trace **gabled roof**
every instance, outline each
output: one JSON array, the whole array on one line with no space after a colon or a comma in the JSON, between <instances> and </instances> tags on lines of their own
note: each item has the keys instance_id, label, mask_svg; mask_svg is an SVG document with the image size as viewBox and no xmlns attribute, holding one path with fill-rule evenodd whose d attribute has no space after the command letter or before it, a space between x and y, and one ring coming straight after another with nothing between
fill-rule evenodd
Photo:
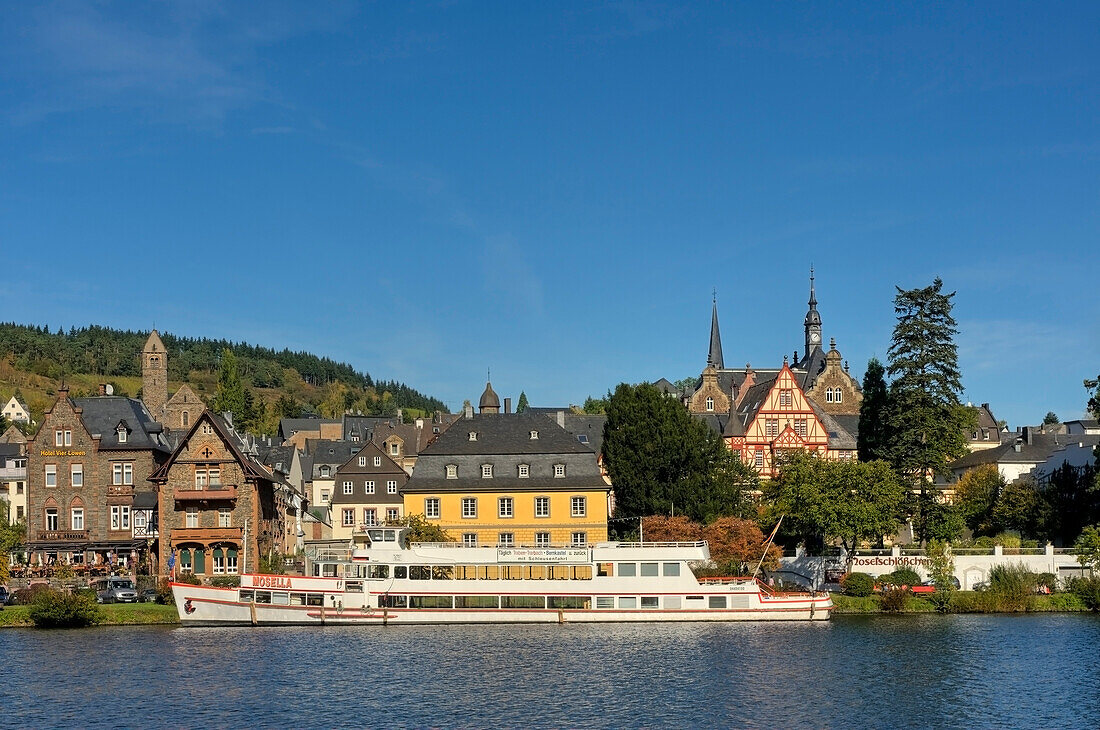
<instances>
[{"instance_id":1,"label":"gabled roof","mask_svg":"<svg viewBox=\"0 0 1100 730\"><path fill-rule=\"evenodd\" d=\"M111 449L136 450L151 449L167 453L171 451L171 446L164 436L162 426L154 420L142 401L120 396L99 396L71 399L74 406L80 409L80 418L89 434L99 438L99 450ZM127 434L125 442L120 443L118 430L120 426L125 427Z\"/></svg>"},{"instance_id":2,"label":"gabled roof","mask_svg":"<svg viewBox=\"0 0 1100 730\"><path fill-rule=\"evenodd\" d=\"M774 386L778 376L778 371L764 379L757 382L748 389L739 406L736 407L736 414L743 428L747 427L755 418L760 409L766 401L768 394Z\"/></svg>"},{"instance_id":3,"label":"gabled roof","mask_svg":"<svg viewBox=\"0 0 1100 730\"><path fill-rule=\"evenodd\" d=\"M141 352L146 353L159 352L164 353L166 349L156 329L153 329L150 334Z\"/></svg>"},{"instance_id":4,"label":"gabled roof","mask_svg":"<svg viewBox=\"0 0 1100 730\"><path fill-rule=\"evenodd\" d=\"M247 453L244 437L236 431L222 415L206 410L195 420L185 435L181 437L177 445L166 462L149 477L149 481L162 482L167 480L168 474L184 447L188 443L202 423L209 422L228 447L236 460L241 466L245 476L276 483L283 483L282 479L278 477L259 461Z\"/></svg>"},{"instance_id":5,"label":"gabled roof","mask_svg":"<svg viewBox=\"0 0 1100 730\"><path fill-rule=\"evenodd\" d=\"M591 453L592 449L578 441L575 436L543 415L526 412L522 414L476 414L472 418L459 420L422 451L421 455L489 455ZM476 433L476 440L470 440L469 435L472 431ZM531 438L531 431L538 432L538 438Z\"/></svg>"},{"instance_id":6,"label":"gabled roof","mask_svg":"<svg viewBox=\"0 0 1100 730\"><path fill-rule=\"evenodd\" d=\"M305 418L282 418L280 422L278 435L284 440L291 437L295 433L302 431L319 431L322 423L327 424L337 424L342 422L337 419Z\"/></svg>"},{"instance_id":7,"label":"gabled roof","mask_svg":"<svg viewBox=\"0 0 1100 730\"><path fill-rule=\"evenodd\" d=\"M584 445L597 454L601 453L605 425L608 417L604 414L584 414L564 413L565 430L574 436L578 442ZM546 416L556 423L556 416Z\"/></svg>"}]
</instances>

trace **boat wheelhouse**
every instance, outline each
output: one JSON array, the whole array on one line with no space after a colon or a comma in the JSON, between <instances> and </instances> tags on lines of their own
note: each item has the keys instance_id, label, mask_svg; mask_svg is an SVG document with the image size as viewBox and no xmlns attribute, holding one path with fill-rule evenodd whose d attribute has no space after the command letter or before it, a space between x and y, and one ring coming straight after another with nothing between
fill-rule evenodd
<instances>
[{"instance_id":1,"label":"boat wheelhouse","mask_svg":"<svg viewBox=\"0 0 1100 730\"><path fill-rule=\"evenodd\" d=\"M585 546L549 547L476 547L453 543L406 543L406 529L381 527L368 529L369 547L321 555L307 565L308 576L242 575L239 589L172 584L181 619L186 624L371 624L701 621L773 620L827 620L833 604L827 593L776 593L754 578L696 578L692 568L710 559L707 542L611 542Z\"/></svg>"}]
</instances>

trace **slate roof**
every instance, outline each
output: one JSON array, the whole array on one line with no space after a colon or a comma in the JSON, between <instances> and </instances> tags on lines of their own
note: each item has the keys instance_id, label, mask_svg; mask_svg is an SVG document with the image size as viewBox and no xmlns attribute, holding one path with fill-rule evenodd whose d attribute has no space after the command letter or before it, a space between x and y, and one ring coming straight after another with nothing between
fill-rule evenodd
<instances>
[{"instance_id":1,"label":"slate roof","mask_svg":"<svg viewBox=\"0 0 1100 730\"><path fill-rule=\"evenodd\" d=\"M415 456L420 452L423 429L418 429L415 424L406 424L394 419L390 419L376 425L371 436L371 442L380 445L393 434L403 440L404 455L409 456ZM425 430L429 425L425 424Z\"/></svg>"},{"instance_id":2,"label":"slate roof","mask_svg":"<svg viewBox=\"0 0 1100 730\"><path fill-rule=\"evenodd\" d=\"M284 418L280 420L279 431L279 436L284 440L291 437L295 433L302 431L319 431L321 423L330 424L336 424L342 421L335 419L324 419L313 417L315 418Z\"/></svg>"},{"instance_id":3,"label":"slate roof","mask_svg":"<svg viewBox=\"0 0 1100 730\"><path fill-rule=\"evenodd\" d=\"M345 415L343 418L343 435L346 440L355 440L352 436L357 436L359 441L366 442L370 440L372 431L379 423L383 423L394 418L391 416L375 416L353 415Z\"/></svg>"},{"instance_id":4,"label":"slate roof","mask_svg":"<svg viewBox=\"0 0 1100 730\"><path fill-rule=\"evenodd\" d=\"M578 442L584 445L597 454L601 453L604 429L607 419L606 414L582 414L566 413L564 417L566 430L576 438ZM556 414L548 417L556 424Z\"/></svg>"},{"instance_id":5,"label":"slate roof","mask_svg":"<svg viewBox=\"0 0 1100 730\"><path fill-rule=\"evenodd\" d=\"M75 406L81 409L80 418L89 433L100 438L99 450L138 450L151 449L167 453L171 451L171 446L164 435L162 425L156 422L141 401L120 396L100 396L71 399ZM124 443L119 442L117 429L121 422L126 425L127 437Z\"/></svg>"},{"instance_id":6,"label":"slate roof","mask_svg":"<svg viewBox=\"0 0 1100 730\"><path fill-rule=\"evenodd\" d=\"M817 378L823 371L826 365L826 354L822 347L815 346L808 357L804 357L791 368L796 381L804 392L813 386Z\"/></svg>"},{"instance_id":7,"label":"slate roof","mask_svg":"<svg viewBox=\"0 0 1100 730\"><path fill-rule=\"evenodd\" d=\"M139 491L134 493L133 504L133 508L137 510L155 510L158 506L158 494L153 491Z\"/></svg>"},{"instance_id":8,"label":"slate roof","mask_svg":"<svg viewBox=\"0 0 1100 730\"><path fill-rule=\"evenodd\" d=\"M229 420L223 415L206 410L196 419L186 433L181 433L179 440L168 460L149 476L150 480L160 482L165 481L183 446L189 440L205 419L209 419L214 428L227 444L230 450L241 465L246 476L251 476L274 483L285 484L282 478L276 475L249 452L254 444L250 444L248 435L236 431Z\"/></svg>"},{"instance_id":9,"label":"slate roof","mask_svg":"<svg viewBox=\"0 0 1100 730\"><path fill-rule=\"evenodd\" d=\"M849 447L836 447L839 448L857 448L858 441L859 419L859 414L852 414L850 415L832 415L831 417L849 436L852 443L857 444Z\"/></svg>"},{"instance_id":10,"label":"slate roof","mask_svg":"<svg viewBox=\"0 0 1100 730\"><path fill-rule=\"evenodd\" d=\"M779 371L775 371L770 376L756 382L749 388L735 414L741 423L742 430L751 423L764 403L778 376Z\"/></svg>"},{"instance_id":11,"label":"slate roof","mask_svg":"<svg viewBox=\"0 0 1100 730\"><path fill-rule=\"evenodd\" d=\"M1067 446L1082 443L1095 446L1100 440L1100 436L1092 435L1071 435L1055 433L1044 433L1033 427L1025 427L1019 432L1006 434L1000 445L992 448L972 452L952 462L948 465L951 470L966 470L985 464L1038 464L1046 461L1057 451Z\"/></svg>"},{"instance_id":12,"label":"slate roof","mask_svg":"<svg viewBox=\"0 0 1100 730\"><path fill-rule=\"evenodd\" d=\"M501 403L499 397L493 389L490 382L487 382L486 387L479 401L479 408L500 408Z\"/></svg>"},{"instance_id":13,"label":"slate roof","mask_svg":"<svg viewBox=\"0 0 1100 730\"><path fill-rule=\"evenodd\" d=\"M22 445L18 443L0 443L0 459L9 457L14 458L22 455Z\"/></svg>"},{"instance_id":14,"label":"slate roof","mask_svg":"<svg viewBox=\"0 0 1100 730\"><path fill-rule=\"evenodd\" d=\"M423 455L500 454L551 454L592 452L590 448L576 440L574 436L543 415L526 413L520 414L478 414L455 423L423 451ZM468 434L472 431L477 433L477 441L471 441ZM530 438L530 431L538 431L538 439Z\"/></svg>"}]
</instances>

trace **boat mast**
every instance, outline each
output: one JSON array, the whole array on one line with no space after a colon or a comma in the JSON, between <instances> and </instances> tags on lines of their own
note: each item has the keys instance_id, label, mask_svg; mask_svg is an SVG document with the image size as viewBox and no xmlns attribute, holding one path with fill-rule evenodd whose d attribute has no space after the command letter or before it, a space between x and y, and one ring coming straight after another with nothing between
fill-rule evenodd
<instances>
[{"instance_id":1,"label":"boat mast","mask_svg":"<svg viewBox=\"0 0 1100 730\"><path fill-rule=\"evenodd\" d=\"M752 578L755 579L758 572L759 572L768 550L774 539L785 516L785 514L780 516L780 518L764 545L763 552L759 562L752 574Z\"/></svg>"}]
</instances>

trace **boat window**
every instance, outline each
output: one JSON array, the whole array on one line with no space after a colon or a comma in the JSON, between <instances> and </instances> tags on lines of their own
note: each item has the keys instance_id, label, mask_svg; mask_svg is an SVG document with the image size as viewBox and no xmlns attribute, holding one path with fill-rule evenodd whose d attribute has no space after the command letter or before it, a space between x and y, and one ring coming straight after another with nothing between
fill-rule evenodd
<instances>
[{"instance_id":1,"label":"boat window","mask_svg":"<svg viewBox=\"0 0 1100 730\"><path fill-rule=\"evenodd\" d=\"M588 565L574 567L574 579L583 580L588 580L592 579L592 566Z\"/></svg>"},{"instance_id":2,"label":"boat window","mask_svg":"<svg viewBox=\"0 0 1100 730\"><path fill-rule=\"evenodd\" d=\"M369 577L375 579L385 579L389 577L389 565L382 565L376 564L370 566L370 573Z\"/></svg>"},{"instance_id":3,"label":"boat window","mask_svg":"<svg viewBox=\"0 0 1100 730\"><path fill-rule=\"evenodd\" d=\"M640 575L644 577L654 577L658 575L658 563L641 563Z\"/></svg>"},{"instance_id":4,"label":"boat window","mask_svg":"<svg viewBox=\"0 0 1100 730\"><path fill-rule=\"evenodd\" d=\"M464 596L460 595L454 597L454 608L477 609L494 609L498 608L498 600L496 596L474 595Z\"/></svg>"},{"instance_id":5,"label":"boat window","mask_svg":"<svg viewBox=\"0 0 1100 730\"><path fill-rule=\"evenodd\" d=\"M382 542L384 530L368 530L368 536L371 542Z\"/></svg>"},{"instance_id":6,"label":"boat window","mask_svg":"<svg viewBox=\"0 0 1100 730\"><path fill-rule=\"evenodd\" d=\"M271 594L272 598L271 603L278 605L289 605L289 594L286 592L274 592Z\"/></svg>"},{"instance_id":7,"label":"boat window","mask_svg":"<svg viewBox=\"0 0 1100 730\"><path fill-rule=\"evenodd\" d=\"M363 593L363 586L362 582L358 581L350 581L346 583L346 592L353 593Z\"/></svg>"},{"instance_id":8,"label":"boat window","mask_svg":"<svg viewBox=\"0 0 1100 730\"><path fill-rule=\"evenodd\" d=\"M385 530L385 538L384 538L386 542L396 542L397 539L396 536L397 535L396 530Z\"/></svg>"},{"instance_id":9,"label":"boat window","mask_svg":"<svg viewBox=\"0 0 1100 730\"><path fill-rule=\"evenodd\" d=\"M678 596L667 596L664 600L664 607L667 609L676 610L681 608L681 598Z\"/></svg>"},{"instance_id":10,"label":"boat window","mask_svg":"<svg viewBox=\"0 0 1100 730\"><path fill-rule=\"evenodd\" d=\"M271 604L271 591L255 591L255 602L259 604Z\"/></svg>"},{"instance_id":11,"label":"boat window","mask_svg":"<svg viewBox=\"0 0 1100 730\"><path fill-rule=\"evenodd\" d=\"M573 575L573 571L572 566L550 566L550 579L555 580L562 580L571 579Z\"/></svg>"},{"instance_id":12,"label":"boat window","mask_svg":"<svg viewBox=\"0 0 1100 730\"><path fill-rule=\"evenodd\" d=\"M324 602L324 598L323 594L317 593L311 593L307 595L307 605L312 606L323 606Z\"/></svg>"},{"instance_id":13,"label":"boat window","mask_svg":"<svg viewBox=\"0 0 1100 730\"><path fill-rule=\"evenodd\" d=\"M449 580L453 578L454 572L453 566L434 566L431 568L432 574L432 580Z\"/></svg>"},{"instance_id":14,"label":"boat window","mask_svg":"<svg viewBox=\"0 0 1100 730\"><path fill-rule=\"evenodd\" d=\"M549 596L547 600L548 608L553 609L590 609L590 598L586 596Z\"/></svg>"},{"instance_id":15,"label":"boat window","mask_svg":"<svg viewBox=\"0 0 1100 730\"><path fill-rule=\"evenodd\" d=\"M476 567L474 566L458 565L460 566L455 566L455 575L458 580L471 580L476 579Z\"/></svg>"},{"instance_id":16,"label":"boat window","mask_svg":"<svg viewBox=\"0 0 1100 730\"><path fill-rule=\"evenodd\" d=\"M500 572L499 567L495 565L489 566L478 566L478 578L482 580L498 580L500 576Z\"/></svg>"},{"instance_id":17,"label":"boat window","mask_svg":"<svg viewBox=\"0 0 1100 730\"><path fill-rule=\"evenodd\" d=\"M394 566L393 573L395 579L406 579L408 576L408 566Z\"/></svg>"},{"instance_id":18,"label":"boat window","mask_svg":"<svg viewBox=\"0 0 1100 730\"><path fill-rule=\"evenodd\" d=\"M663 575L667 577L680 575L680 563L664 563L662 567L663 571Z\"/></svg>"},{"instance_id":19,"label":"boat window","mask_svg":"<svg viewBox=\"0 0 1100 730\"><path fill-rule=\"evenodd\" d=\"M619 597L618 601L620 609L637 609L637 597Z\"/></svg>"},{"instance_id":20,"label":"boat window","mask_svg":"<svg viewBox=\"0 0 1100 730\"><path fill-rule=\"evenodd\" d=\"M610 577L614 575L613 563L599 563L597 569L597 576L602 577Z\"/></svg>"},{"instance_id":21,"label":"boat window","mask_svg":"<svg viewBox=\"0 0 1100 730\"><path fill-rule=\"evenodd\" d=\"M596 609L614 609L614 597L606 596L598 596L596 599Z\"/></svg>"},{"instance_id":22,"label":"boat window","mask_svg":"<svg viewBox=\"0 0 1100 730\"><path fill-rule=\"evenodd\" d=\"M513 580L526 578L527 568L529 566L515 565L500 566L502 579Z\"/></svg>"},{"instance_id":23,"label":"boat window","mask_svg":"<svg viewBox=\"0 0 1100 730\"><path fill-rule=\"evenodd\" d=\"M705 597L701 595L688 595L690 596L686 596L686 600L695 601L702 601Z\"/></svg>"},{"instance_id":24,"label":"boat window","mask_svg":"<svg viewBox=\"0 0 1100 730\"><path fill-rule=\"evenodd\" d=\"M315 563L313 566L313 576L315 577L319 577L320 575L320 565Z\"/></svg>"},{"instance_id":25,"label":"boat window","mask_svg":"<svg viewBox=\"0 0 1100 730\"><path fill-rule=\"evenodd\" d=\"M409 608L438 609L448 609L452 608L452 596L409 596Z\"/></svg>"},{"instance_id":26,"label":"boat window","mask_svg":"<svg viewBox=\"0 0 1100 730\"><path fill-rule=\"evenodd\" d=\"M407 606L408 597L404 595L381 595L379 598L379 607L388 608L406 608Z\"/></svg>"},{"instance_id":27,"label":"boat window","mask_svg":"<svg viewBox=\"0 0 1100 730\"><path fill-rule=\"evenodd\" d=\"M253 598L253 590L249 589L250 590L240 590L239 595L239 601L243 602L248 603L252 602Z\"/></svg>"},{"instance_id":28,"label":"boat window","mask_svg":"<svg viewBox=\"0 0 1100 730\"><path fill-rule=\"evenodd\" d=\"M336 577L336 564L327 563L322 565L322 573L323 577Z\"/></svg>"},{"instance_id":29,"label":"boat window","mask_svg":"<svg viewBox=\"0 0 1100 730\"><path fill-rule=\"evenodd\" d=\"M411 580L429 580L431 577L431 568L428 566L422 566L414 565L409 567L409 576Z\"/></svg>"},{"instance_id":30,"label":"boat window","mask_svg":"<svg viewBox=\"0 0 1100 730\"><path fill-rule=\"evenodd\" d=\"M708 607L712 609L726 609L726 596L709 596Z\"/></svg>"},{"instance_id":31,"label":"boat window","mask_svg":"<svg viewBox=\"0 0 1100 730\"><path fill-rule=\"evenodd\" d=\"M657 609L659 606L659 601L658 597L654 596L645 596L641 598L641 608L646 609Z\"/></svg>"},{"instance_id":32,"label":"boat window","mask_svg":"<svg viewBox=\"0 0 1100 730\"><path fill-rule=\"evenodd\" d=\"M547 572L546 570L546 566L536 565L528 566L529 571L527 576L529 579L540 580L545 580Z\"/></svg>"},{"instance_id":33,"label":"boat window","mask_svg":"<svg viewBox=\"0 0 1100 730\"><path fill-rule=\"evenodd\" d=\"M637 575L636 568L636 564L632 563L618 563L618 575L621 577L633 577Z\"/></svg>"},{"instance_id":34,"label":"boat window","mask_svg":"<svg viewBox=\"0 0 1100 730\"><path fill-rule=\"evenodd\" d=\"M302 593L290 593L290 605L297 606L302 606L306 605L306 594Z\"/></svg>"},{"instance_id":35,"label":"boat window","mask_svg":"<svg viewBox=\"0 0 1100 730\"><path fill-rule=\"evenodd\" d=\"M506 595L501 597L501 608L522 609L544 609L546 599L542 596L520 595L510 596Z\"/></svg>"}]
</instances>

